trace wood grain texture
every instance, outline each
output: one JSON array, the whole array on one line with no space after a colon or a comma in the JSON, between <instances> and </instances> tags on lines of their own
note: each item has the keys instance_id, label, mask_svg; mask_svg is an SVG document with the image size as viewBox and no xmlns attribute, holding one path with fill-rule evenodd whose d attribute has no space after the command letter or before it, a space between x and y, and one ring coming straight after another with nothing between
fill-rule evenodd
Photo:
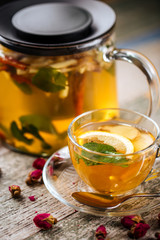
<instances>
[{"instance_id":1,"label":"wood grain texture","mask_svg":"<svg viewBox=\"0 0 160 240\"><path fill-rule=\"evenodd\" d=\"M0 229L0 239L14 239L25 239L29 236L35 233L40 230L33 224L33 219L36 214L35 211L39 213L47 212L52 213L58 220L58 221L73 213L74 209L68 207L62 204L49 193L43 184L41 184L34 186L26 186L25 180L29 172L33 170L32 165L34 158L8 151L1 147L0 150L0 167L2 170L0 193L0 210L1 214ZM18 185L22 188L22 197L17 199L12 198L10 193L8 189L8 186L13 184ZM32 202L27 198L32 195L33 195L37 198L36 201Z\"/></svg>"}]
</instances>

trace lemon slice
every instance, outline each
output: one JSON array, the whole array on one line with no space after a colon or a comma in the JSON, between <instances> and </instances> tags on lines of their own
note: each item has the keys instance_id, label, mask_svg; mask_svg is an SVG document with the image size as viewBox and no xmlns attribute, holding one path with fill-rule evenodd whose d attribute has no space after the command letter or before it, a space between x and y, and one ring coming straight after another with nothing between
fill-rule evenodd
<instances>
[{"instance_id":1,"label":"lemon slice","mask_svg":"<svg viewBox=\"0 0 160 240\"><path fill-rule=\"evenodd\" d=\"M98 142L112 146L116 149L116 151L120 153L129 154L134 152L134 147L131 141L128 139L120 135L112 133L105 132L99 131L89 131L79 136L78 139L79 144L82 145L87 142L93 141L94 142Z\"/></svg>"},{"instance_id":2,"label":"lemon slice","mask_svg":"<svg viewBox=\"0 0 160 240\"><path fill-rule=\"evenodd\" d=\"M150 134L146 133L141 133L133 142L135 150L135 151L139 151L144 149L151 145L153 143L154 139Z\"/></svg>"},{"instance_id":3,"label":"lemon slice","mask_svg":"<svg viewBox=\"0 0 160 240\"><path fill-rule=\"evenodd\" d=\"M127 138L131 140L133 140L140 134L139 130L134 127L130 126L122 125L124 126L120 125L118 126L104 126L100 127L100 130L107 131L118 134Z\"/></svg>"}]
</instances>

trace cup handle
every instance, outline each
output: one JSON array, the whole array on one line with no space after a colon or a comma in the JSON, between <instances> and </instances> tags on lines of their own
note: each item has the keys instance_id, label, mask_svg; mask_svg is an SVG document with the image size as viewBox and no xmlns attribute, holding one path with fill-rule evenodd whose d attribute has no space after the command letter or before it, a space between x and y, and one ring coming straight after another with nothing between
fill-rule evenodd
<instances>
[{"instance_id":1,"label":"cup handle","mask_svg":"<svg viewBox=\"0 0 160 240\"><path fill-rule=\"evenodd\" d=\"M150 60L140 53L132 50L126 49L115 49L111 51L109 51L106 49L103 54L103 58L105 62L109 62L113 60L121 60L126 61L135 65L145 74L149 88L149 104L148 109L146 115L149 116L154 112L156 111L159 105L160 99L160 84L159 86L160 80L158 74L154 66L150 61Z\"/></svg>"}]
</instances>

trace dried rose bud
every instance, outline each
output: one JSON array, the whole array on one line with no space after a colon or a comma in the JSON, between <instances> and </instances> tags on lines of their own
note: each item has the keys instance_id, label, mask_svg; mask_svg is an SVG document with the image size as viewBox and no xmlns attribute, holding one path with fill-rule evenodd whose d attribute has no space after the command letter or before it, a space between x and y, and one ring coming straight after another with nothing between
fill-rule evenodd
<instances>
[{"instance_id":1,"label":"dried rose bud","mask_svg":"<svg viewBox=\"0 0 160 240\"><path fill-rule=\"evenodd\" d=\"M46 230L52 228L52 225L57 223L57 219L52 216L51 214L47 213L41 213L43 214L39 214L35 216L33 220L36 226L42 229Z\"/></svg>"},{"instance_id":2,"label":"dried rose bud","mask_svg":"<svg viewBox=\"0 0 160 240\"><path fill-rule=\"evenodd\" d=\"M43 170L44 164L45 166L46 160L43 158L38 158L36 159L35 159L32 165L34 168Z\"/></svg>"},{"instance_id":3,"label":"dried rose bud","mask_svg":"<svg viewBox=\"0 0 160 240\"><path fill-rule=\"evenodd\" d=\"M142 237L145 236L146 233L150 227L148 224L144 223L136 223L138 224L134 224L131 228L132 229L128 232L128 236L133 239L137 239Z\"/></svg>"},{"instance_id":4,"label":"dried rose bud","mask_svg":"<svg viewBox=\"0 0 160 240\"><path fill-rule=\"evenodd\" d=\"M29 197L30 201L35 201L35 199L36 201L35 196L29 196L28 199Z\"/></svg>"},{"instance_id":5,"label":"dried rose bud","mask_svg":"<svg viewBox=\"0 0 160 240\"><path fill-rule=\"evenodd\" d=\"M95 235L97 240L99 239L100 240L104 240L106 238L107 234L107 232L105 226L101 225L96 229Z\"/></svg>"},{"instance_id":6,"label":"dried rose bud","mask_svg":"<svg viewBox=\"0 0 160 240\"><path fill-rule=\"evenodd\" d=\"M42 180L42 170L40 169L36 169L38 170L35 170L29 173L27 180L26 178L26 183L29 185L31 185L39 181L40 180Z\"/></svg>"},{"instance_id":7,"label":"dried rose bud","mask_svg":"<svg viewBox=\"0 0 160 240\"><path fill-rule=\"evenodd\" d=\"M34 180L38 180L42 175L42 170L38 169L36 170L35 170L31 172L29 173L31 174L29 174L32 179Z\"/></svg>"},{"instance_id":8,"label":"dried rose bud","mask_svg":"<svg viewBox=\"0 0 160 240\"><path fill-rule=\"evenodd\" d=\"M131 229L131 228L135 223L139 223L140 222L144 223L144 220L138 215L130 215L123 217L121 220L121 224L126 228Z\"/></svg>"},{"instance_id":9,"label":"dried rose bud","mask_svg":"<svg viewBox=\"0 0 160 240\"><path fill-rule=\"evenodd\" d=\"M21 188L17 185L13 185L9 186L9 190L11 193L13 198L14 197L19 197L21 193Z\"/></svg>"},{"instance_id":10,"label":"dried rose bud","mask_svg":"<svg viewBox=\"0 0 160 240\"><path fill-rule=\"evenodd\" d=\"M57 153L55 153L51 160L53 161L53 164L54 168L57 168L61 163L65 161L65 158L60 157L60 155L57 151Z\"/></svg>"},{"instance_id":11,"label":"dried rose bud","mask_svg":"<svg viewBox=\"0 0 160 240\"><path fill-rule=\"evenodd\" d=\"M160 240L160 232L156 232L155 234L156 240Z\"/></svg>"}]
</instances>

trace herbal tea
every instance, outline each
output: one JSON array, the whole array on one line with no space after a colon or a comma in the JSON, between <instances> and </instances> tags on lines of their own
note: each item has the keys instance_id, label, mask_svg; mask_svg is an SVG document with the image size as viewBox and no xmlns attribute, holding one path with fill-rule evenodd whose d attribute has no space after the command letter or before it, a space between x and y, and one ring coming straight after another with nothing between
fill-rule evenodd
<instances>
[{"instance_id":1,"label":"herbal tea","mask_svg":"<svg viewBox=\"0 0 160 240\"><path fill-rule=\"evenodd\" d=\"M76 151L74 146L70 141L69 143L71 158L74 166L77 172L83 181L95 190L110 195L118 195L135 188L143 182L151 170L156 156L156 151L153 149L152 151L146 150L145 154L140 151L151 145L155 139L151 133L144 129L139 128L135 126L114 123L114 121L106 121L108 122L92 123L86 124L74 132L75 141L80 145L86 148L86 150Z\"/></svg>"},{"instance_id":2,"label":"herbal tea","mask_svg":"<svg viewBox=\"0 0 160 240\"><path fill-rule=\"evenodd\" d=\"M67 144L67 131L69 124L75 116L91 109L102 108L110 106L117 107L117 99L114 63L104 63L101 52L94 49L82 53L64 56L43 56L43 57L27 55L9 50L1 46L0 53L0 79L1 83L0 92L0 136L6 142L14 148L24 152L46 156Z\"/></svg>"}]
</instances>

